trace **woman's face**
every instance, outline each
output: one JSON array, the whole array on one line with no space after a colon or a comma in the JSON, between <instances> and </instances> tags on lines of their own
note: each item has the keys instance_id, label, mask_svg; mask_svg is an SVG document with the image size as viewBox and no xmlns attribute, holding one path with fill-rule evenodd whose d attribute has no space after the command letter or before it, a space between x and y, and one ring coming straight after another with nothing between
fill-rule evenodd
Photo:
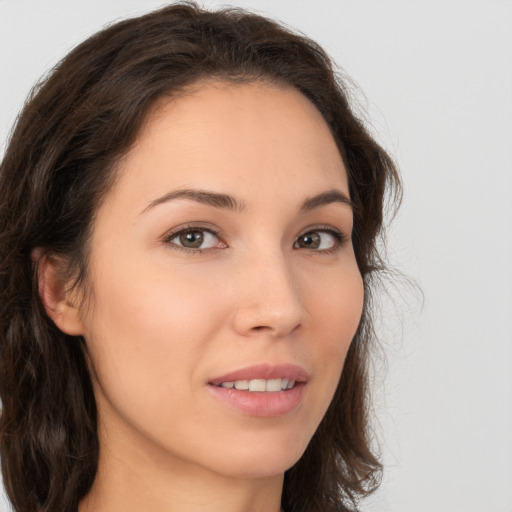
<instances>
[{"instance_id":1,"label":"woman's face","mask_svg":"<svg viewBox=\"0 0 512 512\"><path fill-rule=\"evenodd\" d=\"M281 474L300 458L328 407L340 377L346 353L359 322L363 303L363 286L351 243L352 218L346 172L337 147L322 116L305 97L293 89L259 84L206 83L178 99L160 103L144 126L136 143L120 163L118 181L97 212L91 243L89 275L92 292L81 314L82 331L87 343L99 414L101 453L143 465L149 459L164 466L252 478Z\"/></svg>"}]
</instances>

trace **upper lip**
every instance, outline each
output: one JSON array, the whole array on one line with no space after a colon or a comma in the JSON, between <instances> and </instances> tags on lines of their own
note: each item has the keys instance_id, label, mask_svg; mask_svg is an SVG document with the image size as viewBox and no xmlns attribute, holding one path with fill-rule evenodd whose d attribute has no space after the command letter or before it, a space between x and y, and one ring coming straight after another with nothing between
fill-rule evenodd
<instances>
[{"instance_id":1,"label":"upper lip","mask_svg":"<svg viewBox=\"0 0 512 512\"><path fill-rule=\"evenodd\" d=\"M307 382L309 378L308 372L303 368L294 364L281 364L277 365L267 364L259 364L233 371L218 377L209 380L209 384L218 386L224 382L232 382L242 380L264 379L267 380L279 378L293 380L297 382Z\"/></svg>"}]
</instances>

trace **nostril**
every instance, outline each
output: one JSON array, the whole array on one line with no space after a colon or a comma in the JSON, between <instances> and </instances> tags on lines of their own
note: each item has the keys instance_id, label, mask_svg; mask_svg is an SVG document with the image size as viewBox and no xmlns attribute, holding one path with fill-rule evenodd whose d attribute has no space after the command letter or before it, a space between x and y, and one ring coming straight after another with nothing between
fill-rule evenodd
<instances>
[{"instance_id":1,"label":"nostril","mask_svg":"<svg viewBox=\"0 0 512 512\"><path fill-rule=\"evenodd\" d=\"M250 329L254 333L264 333L266 332L273 333L277 334L278 330L278 329L273 328L272 326L260 325L259 326L255 326ZM292 330L292 331L296 331L300 326L302 324L297 324Z\"/></svg>"}]
</instances>

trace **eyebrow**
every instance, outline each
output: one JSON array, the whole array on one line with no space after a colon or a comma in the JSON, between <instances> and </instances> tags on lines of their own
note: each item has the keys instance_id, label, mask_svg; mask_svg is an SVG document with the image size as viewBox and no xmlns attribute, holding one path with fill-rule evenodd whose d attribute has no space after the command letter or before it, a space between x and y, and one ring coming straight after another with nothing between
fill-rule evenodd
<instances>
[{"instance_id":1,"label":"eyebrow","mask_svg":"<svg viewBox=\"0 0 512 512\"><path fill-rule=\"evenodd\" d=\"M175 199L189 199L200 203L218 208L242 212L246 209L246 204L227 194L193 189L180 189L166 194L163 196L151 202L140 214L160 204L171 201Z\"/></svg>"},{"instance_id":2,"label":"eyebrow","mask_svg":"<svg viewBox=\"0 0 512 512\"><path fill-rule=\"evenodd\" d=\"M347 195L340 191L336 189L332 189L327 191L306 199L299 210L299 212L307 212L320 207L334 203L341 203L345 204L349 206L353 209L353 204Z\"/></svg>"},{"instance_id":3,"label":"eyebrow","mask_svg":"<svg viewBox=\"0 0 512 512\"><path fill-rule=\"evenodd\" d=\"M177 199L189 199L212 207L242 212L247 208L247 204L228 194L218 193L209 191L192 189L180 189L168 193L154 200L142 210L141 214L158 205ZM301 214L329 204L336 203L343 203L353 208L353 202L342 192L335 189L330 190L305 199L299 210Z\"/></svg>"}]
</instances>

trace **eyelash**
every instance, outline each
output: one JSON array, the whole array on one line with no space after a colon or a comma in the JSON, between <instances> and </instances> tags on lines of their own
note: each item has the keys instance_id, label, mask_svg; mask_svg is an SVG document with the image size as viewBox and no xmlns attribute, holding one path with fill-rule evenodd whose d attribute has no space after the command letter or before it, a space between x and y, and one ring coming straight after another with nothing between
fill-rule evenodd
<instances>
[{"instance_id":1,"label":"eyelash","mask_svg":"<svg viewBox=\"0 0 512 512\"><path fill-rule=\"evenodd\" d=\"M165 235L163 239L163 243L172 246L172 249L182 251L189 254L193 254L197 255L209 250L217 248L195 249L181 246L172 242L173 239L182 234L195 231L208 232L221 240L221 231L213 229L211 226L197 225L189 225L175 230ZM313 233L326 233L332 236L335 240L333 247L328 249L322 249L318 250L310 249L311 252L325 255L329 255L334 253L341 248L344 243L350 238L340 231L330 226L318 226L308 229L300 233L294 242L294 249L301 249L295 246L296 242L303 236Z\"/></svg>"}]
</instances>

